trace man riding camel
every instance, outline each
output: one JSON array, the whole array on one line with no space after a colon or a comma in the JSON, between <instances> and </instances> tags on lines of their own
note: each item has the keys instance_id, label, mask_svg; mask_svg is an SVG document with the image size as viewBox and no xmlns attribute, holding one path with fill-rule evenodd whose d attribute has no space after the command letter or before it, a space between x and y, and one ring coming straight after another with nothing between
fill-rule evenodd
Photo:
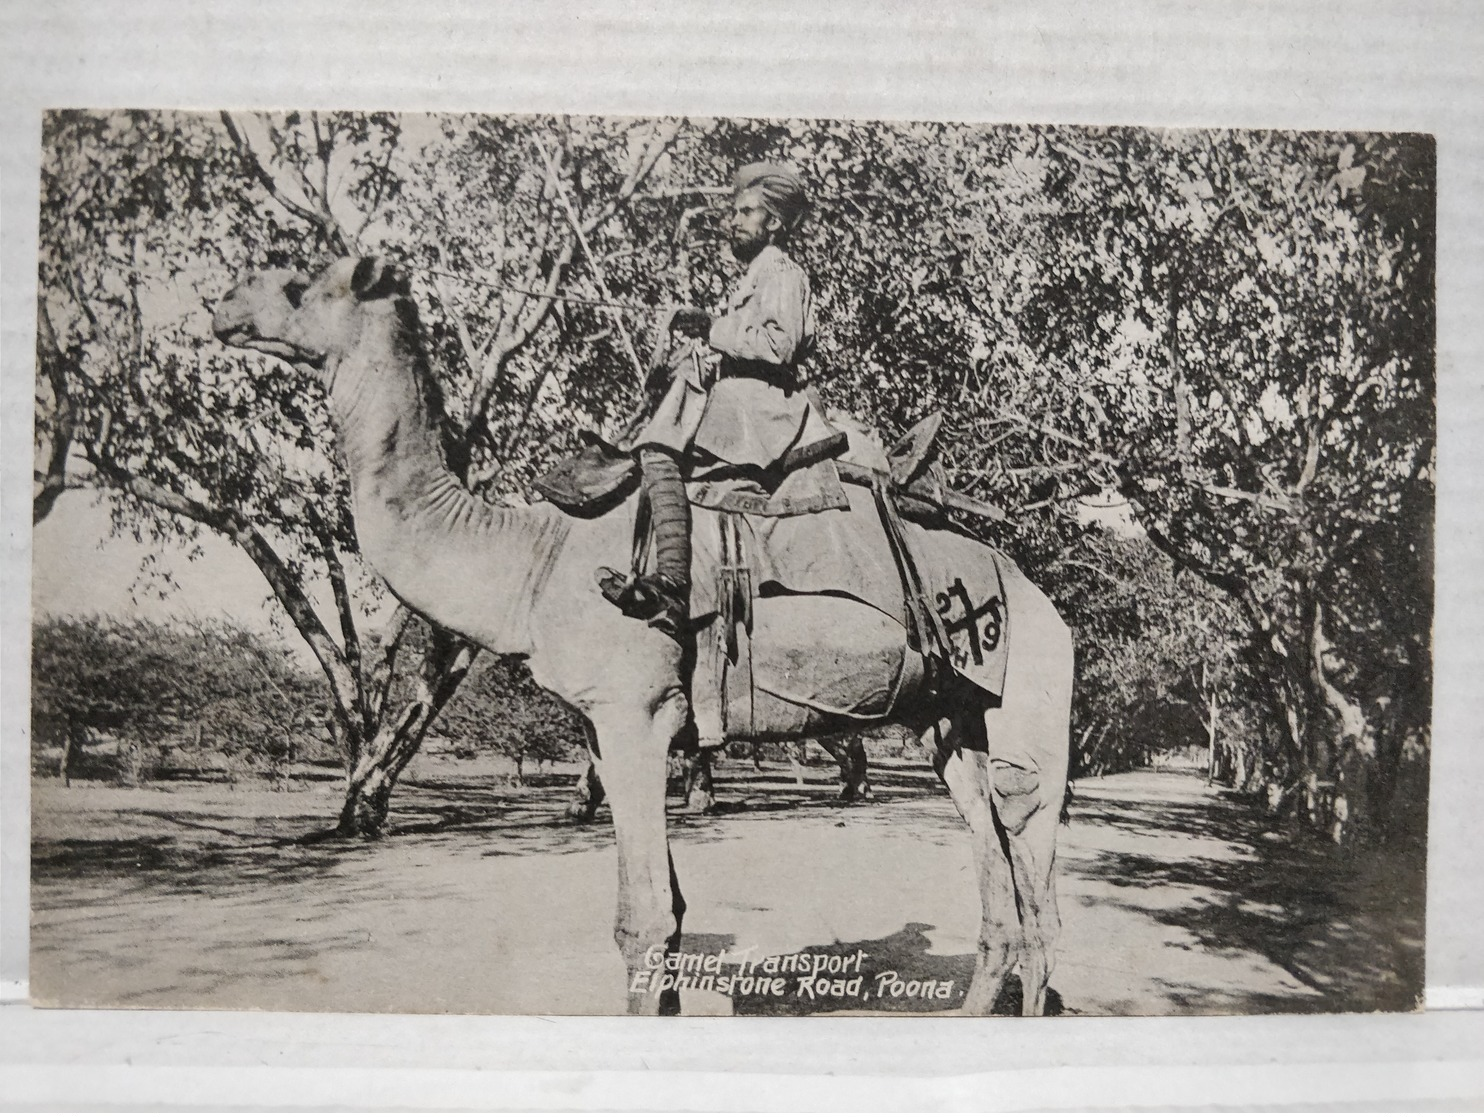
<instances>
[{"instance_id":1,"label":"man riding camel","mask_svg":"<svg viewBox=\"0 0 1484 1117\"><path fill-rule=\"evenodd\" d=\"M631 579L607 567L598 570L604 596L629 613L680 641L688 617L691 561L689 506L683 480L684 474L728 474L775 480L777 467L789 451L815 442L834 433L805 390L798 366L814 349L815 321L808 276L784 249L808 207L801 177L788 167L766 162L743 166L734 177L733 211L726 223L733 256L747 267L719 316L689 306L674 311L667 332L698 341L694 360L683 349L672 365L673 378L648 421L632 441L650 505L656 568Z\"/></svg>"}]
</instances>

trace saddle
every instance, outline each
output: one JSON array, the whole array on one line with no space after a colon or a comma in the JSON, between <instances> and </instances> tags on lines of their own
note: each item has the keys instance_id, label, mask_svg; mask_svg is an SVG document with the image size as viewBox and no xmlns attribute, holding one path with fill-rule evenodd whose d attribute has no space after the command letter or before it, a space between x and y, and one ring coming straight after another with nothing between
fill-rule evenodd
<instances>
[{"instance_id":1,"label":"saddle","mask_svg":"<svg viewBox=\"0 0 1484 1117\"><path fill-rule=\"evenodd\" d=\"M943 413L935 412L916 424L883 455L864 427L851 423L863 437L853 440L845 430L788 451L773 469L749 474L717 472L691 474L687 487L692 504L700 507L765 516L791 516L849 507L840 483L844 482L884 492L908 519L936 526L947 525L949 510L996 522L1007 518L1003 509L950 489L937 458L937 440ZM603 515L626 500L638 483L639 471L635 458L590 430L579 433L583 448L531 482L538 493L569 514L585 518Z\"/></svg>"}]
</instances>

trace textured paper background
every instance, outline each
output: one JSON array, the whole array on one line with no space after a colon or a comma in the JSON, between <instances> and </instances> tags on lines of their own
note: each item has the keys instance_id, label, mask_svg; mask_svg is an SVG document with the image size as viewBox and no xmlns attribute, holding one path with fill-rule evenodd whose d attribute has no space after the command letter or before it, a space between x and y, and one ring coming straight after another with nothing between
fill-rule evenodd
<instances>
[{"instance_id":1,"label":"textured paper background","mask_svg":"<svg viewBox=\"0 0 1484 1117\"><path fill-rule=\"evenodd\" d=\"M296 0L285 3L11 3L0 9L0 222L0 442L4 452L0 795L0 991L11 1002L25 993L28 750L24 741L29 562L27 519L39 110L58 106L331 107L956 118L978 120L1433 131L1439 137L1439 453L1437 658L1428 934L1428 997L1433 1006L1484 1006L1484 861L1480 579L1483 262L1479 215L1484 164L1484 6L1470 3L954 4L343 4ZM1407 1019L1140 1021L535 1021L36 1012L12 1003L0 1008L0 1103L173 1104L572 1105L774 1104L852 1106L1260 1104L1480 1098L1484 1025L1478 1010ZM749 1072L739 1085L714 1078L723 1069ZM826 1080L825 1071L871 1077Z\"/></svg>"}]
</instances>

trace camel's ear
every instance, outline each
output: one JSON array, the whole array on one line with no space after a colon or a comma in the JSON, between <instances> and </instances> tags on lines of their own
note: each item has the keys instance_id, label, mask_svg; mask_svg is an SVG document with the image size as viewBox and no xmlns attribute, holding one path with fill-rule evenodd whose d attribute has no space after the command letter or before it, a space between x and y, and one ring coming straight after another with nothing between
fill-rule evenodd
<instances>
[{"instance_id":1,"label":"camel's ear","mask_svg":"<svg viewBox=\"0 0 1484 1117\"><path fill-rule=\"evenodd\" d=\"M357 262L351 280L352 290L359 300L365 301L388 297L398 294L406 295L408 291L407 281L394 265L377 257L364 257Z\"/></svg>"}]
</instances>

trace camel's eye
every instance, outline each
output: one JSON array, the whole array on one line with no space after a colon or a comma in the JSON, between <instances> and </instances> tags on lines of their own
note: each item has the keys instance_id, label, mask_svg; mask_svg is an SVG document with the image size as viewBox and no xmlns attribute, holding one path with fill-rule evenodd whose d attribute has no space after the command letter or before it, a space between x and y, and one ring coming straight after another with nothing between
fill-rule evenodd
<instances>
[{"instance_id":1,"label":"camel's eye","mask_svg":"<svg viewBox=\"0 0 1484 1117\"><path fill-rule=\"evenodd\" d=\"M300 307L303 296L309 285L301 281L294 280L287 283L283 289L286 298L295 309Z\"/></svg>"}]
</instances>

